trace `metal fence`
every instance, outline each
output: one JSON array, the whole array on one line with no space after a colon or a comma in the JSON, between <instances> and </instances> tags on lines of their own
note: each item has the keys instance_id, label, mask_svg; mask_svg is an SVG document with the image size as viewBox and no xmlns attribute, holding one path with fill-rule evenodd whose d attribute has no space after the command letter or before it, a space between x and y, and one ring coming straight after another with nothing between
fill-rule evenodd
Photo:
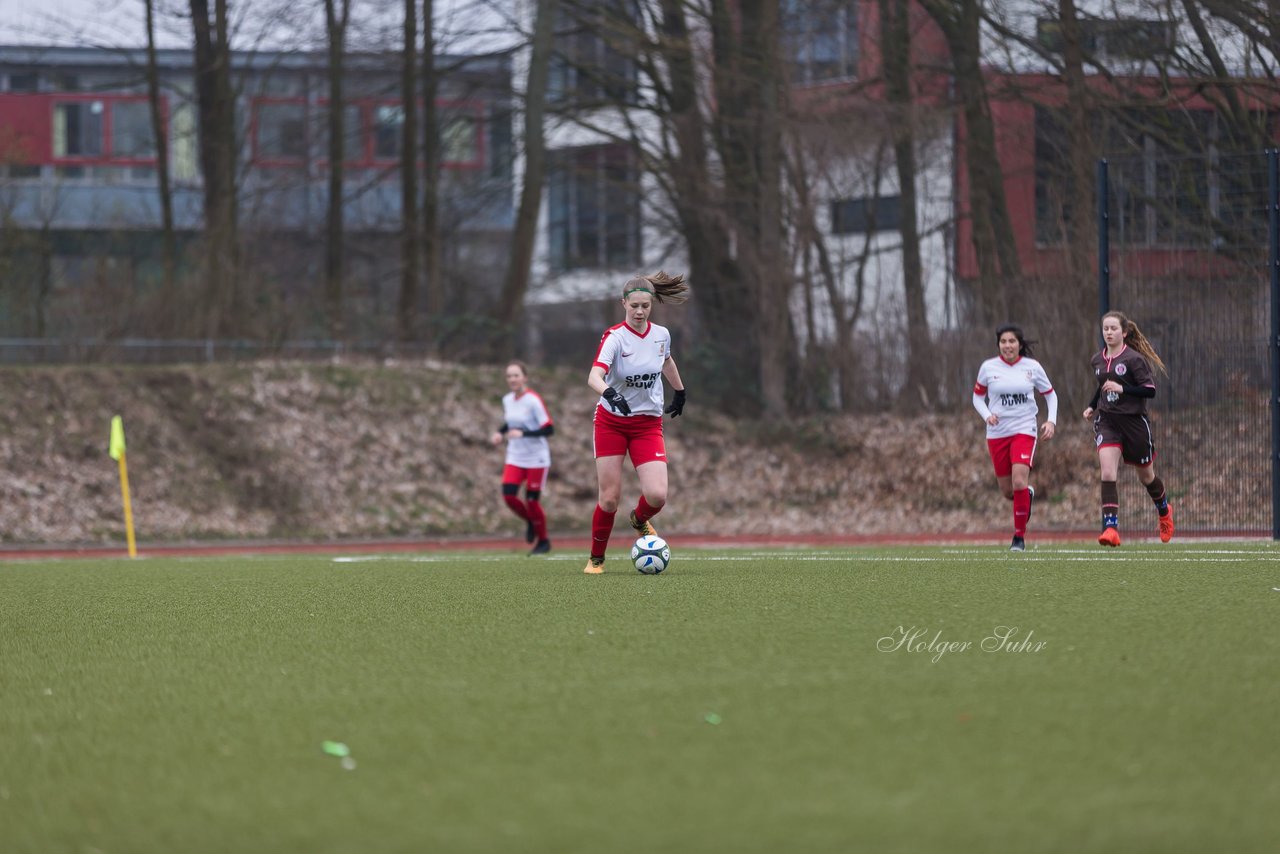
<instances>
[{"instance_id":1,"label":"metal fence","mask_svg":"<svg viewBox=\"0 0 1280 854\"><path fill-rule=\"evenodd\" d=\"M1156 435L1157 469L1176 508L1178 529L1244 535L1272 535L1274 526L1272 468L1272 284L1276 238L1275 152L1223 155L1211 152L1188 156L1110 158L1099 163L1099 308L1121 310L1141 327L1169 368L1168 378L1157 376L1158 395L1149 407ZM1121 522L1149 529L1150 500L1136 478L1121 473Z\"/></svg>"},{"instance_id":2,"label":"metal fence","mask_svg":"<svg viewBox=\"0 0 1280 854\"><path fill-rule=\"evenodd\" d=\"M379 358L422 359L430 356L427 345L386 341L289 340L274 342L232 339L153 339L131 338L109 339L69 338L0 338L0 364L15 365L46 364L159 364L251 361L260 359L325 360L348 358Z\"/></svg>"}]
</instances>

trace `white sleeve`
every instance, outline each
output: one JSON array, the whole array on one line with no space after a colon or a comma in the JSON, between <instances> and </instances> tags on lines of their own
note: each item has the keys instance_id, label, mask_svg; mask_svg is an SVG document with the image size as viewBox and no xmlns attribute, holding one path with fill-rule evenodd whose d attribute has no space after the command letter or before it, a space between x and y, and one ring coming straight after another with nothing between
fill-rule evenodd
<instances>
[{"instance_id":1,"label":"white sleeve","mask_svg":"<svg viewBox=\"0 0 1280 854\"><path fill-rule=\"evenodd\" d=\"M616 359L619 345L617 337L610 332L606 332L603 336L593 364L603 367L607 374Z\"/></svg>"},{"instance_id":2,"label":"white sleeve","mask_svg":"<svg viewBox=\"0 0 1280 854\"><path fill-rule=\"evenodd\" d=\"M1058 398L1042 365L1038 367L1034 381L1036 390L1040 392L1045 399L1048 410L1047 421L1057 423Z\"/></svg>"},{"instance_id":3,"label":"white sleeve","mask_svg":"<svg viewBox=\"0 0 1280 854\"><path fill-rule=\"evenodd\" d=\"M534 394L532 410L539 428L551 423L551 418L545 404L539 395Z\"/></svg>"},{"instance_id":4,"label":"white sleeve","mask_svg":"<svg viewBox=\"0 0 1280 854\"><path fill-rule=\"evenodd\" d=\"M983 381L984 378L983 373L984 364L979 370L973 391L972 404L982 418L984 422L990 417L991 413L987 405L985 398L987 385Z\"/></svg>"},{"instance_id":5,"label":"white sleeve","mask_svg":"<svg viewBox=\"0 0 1280 854\"><path fill-rule=\"evenodd\" d=\"M980 395L975 392L972 398L973 405L982 418L984 422L990 417L991 413L986 403L984 396Z\"/></svg>"}]
</instances>

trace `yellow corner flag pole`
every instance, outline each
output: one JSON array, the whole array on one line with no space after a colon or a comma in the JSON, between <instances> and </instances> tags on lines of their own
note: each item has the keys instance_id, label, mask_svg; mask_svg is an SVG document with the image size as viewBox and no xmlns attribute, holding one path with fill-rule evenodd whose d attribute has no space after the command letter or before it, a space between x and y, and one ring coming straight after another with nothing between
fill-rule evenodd
<instances>
[{"instance_id":1,"label":"yellow corner flag pole","mask_svg":"<svg viewBox=\"0 0 1280 854\"><path fill-rule=\"evenodd\" d=\"M119 463L120 476L129 556L133 559L137 556L127 472L126 449L123 427L122 417L118 415L112 417L109 451L109 455Z\"/></svg>"}]
</instances>

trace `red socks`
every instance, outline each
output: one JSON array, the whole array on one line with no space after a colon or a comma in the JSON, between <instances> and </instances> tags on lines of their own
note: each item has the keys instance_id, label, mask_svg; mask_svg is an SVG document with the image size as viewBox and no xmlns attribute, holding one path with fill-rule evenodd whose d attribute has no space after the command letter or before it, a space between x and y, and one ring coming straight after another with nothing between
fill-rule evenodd
<instances>
[{"instance_id":1,"label":"red socks","mask_svg":"<svg viewBox=\"0 0 1280 854\"><path fill-rule=\"evenodd\" d=\"M635 512L638 521L643 522L647 521L661 511L661 505L655 508L648 504L643 494L641 494Z\"/></svg>"},{"instance_id":2,"label":"red socks","mask_svg":"<svg viewBox=\"0 0 1280 854\"><path fill-rule=\"evenodd\" d=\"M541 506L540 501L531 500L527 502L527 517L529 521L533 523L536 541L540 542L547 539L547 523L545 513Z\"/></svg>"},{"instance_id":3,"label":"red socks","mask_svg":"<svg viewBox=\"0 0 1280 854\"><path fill-rule=\"evenodd\" d=\"M617 512L606 512L598 504L594 511L592 521L592 533L591 556L597 558L604 558L607 547Z\"/></svg>"},{"instance_id":4,"label":"red socks","mask_svg":"<svg viewBox=\"0 0 1280 854\"><path fill-rule=\"evenodd\" d=\"M1013 502L1014 536L1025 537L1027 522L1030 513L1031 501L1029 490L1025 488L1014 491Z\"/></svg>"},{"instance_id":5,"label":"red socks","mask_svg":"<svg viewBox=\"0 0 1280 854\"><path fill-rule=\"evenodd\" d=\"M532 517L528 510L524 501L517 495L508 495L504 494L503 499L511 511L517 516L523 520L531 520Z\"/></svg>"}]
</instances>

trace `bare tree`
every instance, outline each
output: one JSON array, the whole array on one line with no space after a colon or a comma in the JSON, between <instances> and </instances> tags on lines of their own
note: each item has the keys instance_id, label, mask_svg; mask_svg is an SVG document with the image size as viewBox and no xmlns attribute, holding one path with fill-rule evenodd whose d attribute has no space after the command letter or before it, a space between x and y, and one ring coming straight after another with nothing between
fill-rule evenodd
<instances>
[{"instance_id":1,"label":"bare tree","mask_svg":"<svg viewBox=\"0 0 1280 854\"><path fill-rule=\"evenodd\" d=\"M418 185L417 34L416 30L417 0L404 0L401 94L402 114L402 133L400 157L401 197L401 281L397 317L398 338L404 343L415 338L418 288L421 274L419 243L419 208ZM428 20L424 24L428 30L433 24Z\"/></svg>"},{"instance_id":2,"label":"bare tree","mask_svg":"<svg viewBox=\"0 0 1280 854\"><path fill-rule=\"evenodd\" d=\"M910 411L927 405L933 389L930 337L925 307L923 273L921 261L916 182L917 178L911 68L912 43L908 0L878 0L885 89L889 105L901 208L899 229L902 240L902 264L907 327L907 372L905 393L899 401Z\"/></svg>"},{"instance_id":3,"label":"bare tree","mask_svg":"<svg viewBox=\"0 0 1280 854\"><path fill-rule=\"evenodd\" d=\"M510 255L497 312L499 334L509 333L515 326L522 312L534 249L539 212L546 173L546 148L543 127L557 0L538 0L536 10L525 96L524 123L524 172Z\"/></svg>"},{"instance_id":4,"label":"bare tree","mask_svg":"<svg viewBox=\"0 0 1280 854\"><path fill-rule=\"evenodd\" d=\"M344 168L345 154L344 63L347 30L352 0L324 0L328 63L327 73L328 87L328 197L326 221L325 288L328 307L330 335L336 339L342 339L344 332L343 293L344 289Z\"/></svg>"},{"instance_id":5,"label":"bare tree","mask_svg":"<svg viewBox=\"0 0 1280 854\"><path fill-rule=\"evenodd\" d=\"M144 0L146 37L146 76L152 133L155 145L158 192L161 214L162 263L165 292L173 292L176 282L176 239L175 235L169 159L169 137L161 93L155 36L155 0Z\"/></svg>"},{"instance_id":6,"label":"bare tree","mask_svg":"<svg viewBox=\"0 0 1280 854\"><path fill-rule=\"evenodd\" d=\"M190 0L194 35L196 92L198 104L200 162L204 185L205 243L205 333L214 336L234 333L240 320L242 300L238 278L239 260L236 177L235 100L231 82L231 50L227 0L215 0L211 17L208 0Z\"/></svg>"},{"instance_id":7,"label":"bare tree","mask_svg":"<svg viewBox=\"0 0 1280 854\"><path fill-rule=\"evenodd\" d=\"M422 72L423 134L422 142L423 186L421 245L426 283L426 306L429 322L435 333L431 337L432 345L438 349L444 313L455 306L455 301L448 298L448 292L442 274L440 228L440 187L441 139L437 101L439 88L435 53L434 0L422 0L423 34Z\"/></svg>"},{"instance_id":8,"label":"bare tree","mask_svg":"<svg viewBox=\"0 0 1280 854\"><path fill-rule=\"evenodd\" d=\"M982 8L980 0L921 0L921 4L942 32L950 51L955 91L964 120L965 138L965 164L969 182L969 213L979 268L976 319L985 326L1021 312L1021 298L1015 283L1022 272L1014 238L982 62L981 44Z\"/></svg>"}]
</instances>

